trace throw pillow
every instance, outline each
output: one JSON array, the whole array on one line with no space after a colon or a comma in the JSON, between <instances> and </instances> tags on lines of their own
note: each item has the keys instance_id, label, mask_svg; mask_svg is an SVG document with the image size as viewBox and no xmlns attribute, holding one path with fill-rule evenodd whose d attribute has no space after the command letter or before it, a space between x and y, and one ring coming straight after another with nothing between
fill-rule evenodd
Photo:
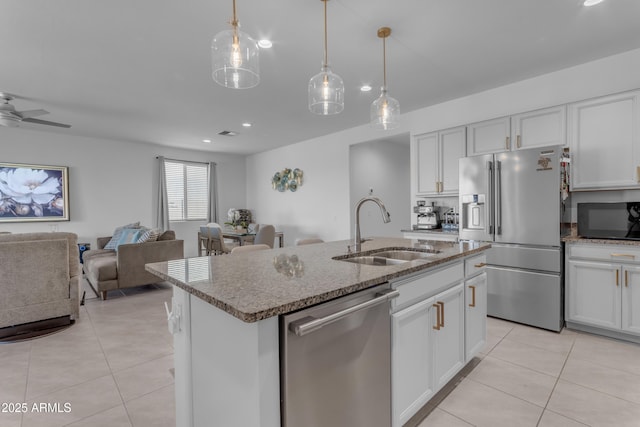
<instances>
[{"instance_id":1,"label":"throw pillow","mask_svg":"<svg viewBox=\"0 0 640 427\"><path fill-rule=\"evenodd\" d=\"M132 228L130 229L124 229L121 234L116 246L115 250L117 251L119 246L123 244L133 243L137 243L137 241L140 237L146 230L139 228Z\"/></svg>"},{"instance_id":2,"label":"throw pillow","mask_svg":"<svg viewBox=\"0 0 640 427\"><path fill-rule=\"evenodd\" d=\"M145 228L143 233L141 234L136 243L153 242L157 240L160 233L160 229L149 229Z\"/></svg>"},{"instance_id":3,"label":"throw pillow","mask_svg":"<svg viewBox=\"0 0 640 427\"><path fill-rule=\"evenodd\" d=\"M116 249L119 240L122 234L124 229L133 229L140 228L140 221L133 223L129 224L118 227L115 229L111 239L103 249L112 249L112 250Z\"/></svg>"}]
</instances>

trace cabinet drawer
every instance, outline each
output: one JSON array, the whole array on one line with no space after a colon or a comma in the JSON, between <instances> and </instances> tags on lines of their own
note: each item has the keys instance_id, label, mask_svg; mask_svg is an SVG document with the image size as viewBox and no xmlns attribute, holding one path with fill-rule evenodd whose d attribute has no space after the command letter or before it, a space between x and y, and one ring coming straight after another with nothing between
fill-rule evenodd
<instances>
[{"instance_id":1,"label":"cabinet drawer","mask_svg":"<svg viewBox=\"0 0 640 427\"><path fill-rule=\"evenodd\" d=\"M431 296L457 282L463 280L464 276L464 269L462 261L454 264L423 275L409 277L400 279L392 282L392 288L400 290L400 296L392 301L392 310L396 311Z\"/></svg>"},{"instance_id":2,"label":"cabinet drawer","mask_svg":"<svg viewBox=\"0 0 640 427\"><path fill-rule=\"evenodd\" d=\"M570 258L592 259L597 260L611 262L636 263L640 262L640 247L628 245L595 245L573 244L568 247L568 254Z\"/></svg>"},{"instance_id":3,"label":"cabinet drawer","mask_svg":"<svg viewBox=\"0 0 640 427\"><path fill-rule=\"evenodd\" d=\"M485 270L486 262L486 255L483 251L483 253L478 255L467 258L464 262L465 264L465 277L470 277L481 272Z\"/></svg>"}]
</instances>

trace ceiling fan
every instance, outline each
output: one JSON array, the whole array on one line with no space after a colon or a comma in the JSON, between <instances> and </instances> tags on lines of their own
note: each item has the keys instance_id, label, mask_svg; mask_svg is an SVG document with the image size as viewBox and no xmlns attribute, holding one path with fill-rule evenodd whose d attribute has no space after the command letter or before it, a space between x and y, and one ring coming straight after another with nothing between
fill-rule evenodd
<instances>
[{"instance_id":1,"label":"ceiling fan","mask_svg":"<svg viewBox=\"0 0 640 427\"><path fill-rule=\"evenodd\" d=\"M4 104L0 104L0 126L13 127L17 127L21 122L25 122L53 126L67 128L71 127L70 125L33 118L35 117L49 114L49 112L43 109L21 111L17 111L13 105L8 102L16 98L16 96L5 92L0 92L0 99L4 100Z\"/></svg>"}]
</instances>

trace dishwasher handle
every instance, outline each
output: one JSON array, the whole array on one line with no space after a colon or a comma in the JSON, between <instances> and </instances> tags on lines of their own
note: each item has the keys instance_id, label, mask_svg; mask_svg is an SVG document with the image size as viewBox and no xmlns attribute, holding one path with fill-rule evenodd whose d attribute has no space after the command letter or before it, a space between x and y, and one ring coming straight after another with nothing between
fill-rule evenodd
<instances>
[{"instance_id":1,"label":"dishwasher handle","mask_svg":"<svg viewBox=\"0 0 640 427\"><path fill-rule=\"evenodd\" d=\"M355 312L375 306L395 298L399 296L400 292L396 290L389 289L376 293L376 297L370 300L320 318L316 318L312 316L308 316L295 321L289 324L289 330L298 336L303 336L341 319Z\"/></svg>"}]
</instances>

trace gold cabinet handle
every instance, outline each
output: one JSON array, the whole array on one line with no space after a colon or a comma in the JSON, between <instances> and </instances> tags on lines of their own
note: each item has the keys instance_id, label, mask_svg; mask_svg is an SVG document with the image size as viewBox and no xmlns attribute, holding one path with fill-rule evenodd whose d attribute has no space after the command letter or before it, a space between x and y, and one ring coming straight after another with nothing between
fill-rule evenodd
<instances>
[{"instance_id":1,"label":"gold cabinet handle","mask_svg":"<svg viewBox=\"0 0 640 427\"><path fill-rule=\"evenodd\" d=\"M469 305L469 307L475 307L476 305L476 286L472 285L469 285L470 290L471 288L472 294L472 301Z\"/></svg>"},{"instance_id":2,"label":"gold cabinet handle","mask_svg":"<svg viewBox=\"0 0 640 427\"><path fill-rule=\"evenodd\" d=\"M439 193L439 183L437 180L435 183L435 189L436 193Z\"/></svg>"},{"instance_id":3,"label":"gold cabinet handle","mask_svg":"<svg viewBox=\"0 0 640 427\"><path fill-rule=\"evenodd\" d=\"M505 140L506 146L505 145L506 150L509 150L510 148L510 137L507 136Z\"/></svg>"},{"instance_id":4,"label":"gold cabinet handle","mask_svg":"<svg viewBox=\"0 0 640 427\"><path fill-rule=\"evenodd\" d=\"M443 302L438 302L439 305L440 303L441 309L441 322L440 326L444 328L445 326L445 313L444 309L445 307L445 303Z\"/></svg>"},{"instance_id":5,"label":"gold cabinet handle","mask_svg":"<svg viewBox=\"0 0 640 427\"><path fill-rule=\"evenodd\" d=\"M636 169L637 181L639 184L640 182L640 167L639 165Z\"/></svg>"},{"instance_id":6,"label":"gold cabinet handle","mask_svg":"<svg viewBox=\"0 0 640 427\"><path fill-rule=\"evenodd\" d=\"M632 259L635 259L635 255L631 254L617 253L611 253L611 256L614 257L624 257Z\"/></svg>"},{"instance_id":7,"label":"gold cabinet handle","mask_svg":"<svg viewBox=\"0 0 640 427\"><path fill-rule=\"evenodd\" d=\"M521 148L521 135L517 135L517 148Z\"/></svg>"},{"instance_id":8,"label":"gold cabinet handle","mask_svg":"<svg viewBox=\"0 0 640 427\"><path fill-rule=\"evenodd\" d=\"M619 270L616 270L616 287L619 286Z\"/></svg>"},{"instance_id":9,"label":"gold cabinet handle","mask_svg":"<svg viewBox=\"0 0 640 427\"><path fill-rule=\"evenodd\" d=\"M628 270L625 270L625 287L628 287Z\"/></svg>"},{"instance_id":10,"label":"gold cabinet handle","mask_svg":"<svg viewBox=\"0 0 640 427\"><path fill-rule=\"evenodd\" d=\"M440 330L441 317L440 304L441 303L436 303L432 306L436 308L436 325L434 326L433 327L434 330Z\"/></svg>"},{"instance_id":11,"label":"gold cabinet handle","mask_svg":"<svg viewBox=\"0 0 640 427\"><path fill-rule=\"evenodd\" d=\"M477 268L481 268L486 266L486 263L482 262L482 263L475 264L474 267Z\"/></svg>"}]
</instances>

